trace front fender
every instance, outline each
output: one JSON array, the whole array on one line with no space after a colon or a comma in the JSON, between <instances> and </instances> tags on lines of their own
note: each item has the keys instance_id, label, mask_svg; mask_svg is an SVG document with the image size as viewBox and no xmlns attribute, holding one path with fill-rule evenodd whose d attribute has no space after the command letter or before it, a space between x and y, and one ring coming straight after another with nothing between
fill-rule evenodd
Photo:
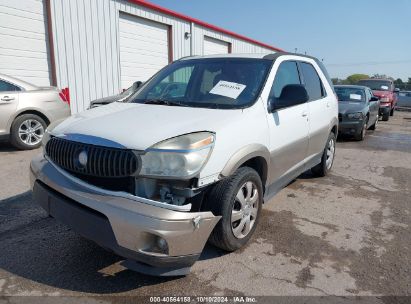
<instances>
[{"instance_id":1,"label":"front fender","mask_svg":"<svg viewBox=\"0 0 411 304\"><path fill-rule=\"evenodd\" d=\"M243 164L249 160L256 157L260 157L264 159L266 164L265 169L265 176L267 173L267 168L269 167L270 159L270 153L268 149L264 146L260 144L251 144L246 146L235 152L232 156L228 161L223 169L220 174L221 176L226 177L231 175Z\"/></svg>"}]
</instances>

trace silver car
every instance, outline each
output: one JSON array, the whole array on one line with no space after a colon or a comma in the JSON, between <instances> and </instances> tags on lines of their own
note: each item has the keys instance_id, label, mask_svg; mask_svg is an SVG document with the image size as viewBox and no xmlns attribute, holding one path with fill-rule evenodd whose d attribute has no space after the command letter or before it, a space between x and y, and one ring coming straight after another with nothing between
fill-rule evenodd
<instances>
[{"instance_id":1,"label":"silver car","mask_svg":"<svg viewBox=\"0 0 411 304\"><path fill-rule=\"evenodd\" d=\"M31 149L38 148L41 144L45 129L51 122L65 118L70 116L70 107L66 96L54 87L39 87L13 77L0 74L0 139L10 141L12 145L19 149Z\"/></svg>"}]
</instances>

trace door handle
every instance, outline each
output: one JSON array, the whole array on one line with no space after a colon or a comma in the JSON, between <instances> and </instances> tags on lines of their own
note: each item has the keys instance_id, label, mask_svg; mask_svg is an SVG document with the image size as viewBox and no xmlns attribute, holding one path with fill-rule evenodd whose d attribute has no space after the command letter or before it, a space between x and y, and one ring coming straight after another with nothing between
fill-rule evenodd
<instances>
[{"instance_id":1,"label":"door handle","mask_svg":"<svg viewBox=\"0 0 411 304\"><path fill-rule=\"evenodd\" d=\"M308 113L304 111L303 113L302 111L302 117L307 117L308 115Z\"/></svg>"},{"instance_id":2,"label":"door handle","mask_svg":"<svg viewBox=\"0 0 411 304\"><path fill-rule=\"evenodd\" d=\"M11 101L15 99L14 97L5 96L0 99L3 101Z\"/></svg>"}]
</instances>

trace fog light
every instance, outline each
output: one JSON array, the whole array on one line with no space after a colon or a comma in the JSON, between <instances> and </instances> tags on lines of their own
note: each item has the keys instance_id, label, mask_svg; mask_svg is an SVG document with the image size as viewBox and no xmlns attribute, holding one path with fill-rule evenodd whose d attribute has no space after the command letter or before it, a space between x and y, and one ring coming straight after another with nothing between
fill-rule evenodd
<instances>
[{"instance_id":1,"label":"fog light","mask_svg":"<svg viewBox=\"0 0 411 304\"><path fill-rule=\"evenodd\" d=\"M157 254L161 254L168 255L168 245L166 240L158 236L154 236L153 242L149 248L144 251Z\"/></svg>"},{"instance_id":2,"label":"fog light","mask_svg":"<svg viewBox=\"0 0 411 304\"><path fill-rule=\"evenodd\" d=\"M157 246L159 250L163 253L167 254L168 252L168 245L165 239L164 239L160 237L158 237L156 243Z\"/></svg>"}]
</instances>

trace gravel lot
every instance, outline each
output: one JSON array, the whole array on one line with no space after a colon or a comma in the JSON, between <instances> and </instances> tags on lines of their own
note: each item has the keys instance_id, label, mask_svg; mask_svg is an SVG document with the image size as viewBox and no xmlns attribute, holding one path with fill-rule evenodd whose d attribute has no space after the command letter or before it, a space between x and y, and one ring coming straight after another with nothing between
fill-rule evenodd
<instances>
[{"instance_id":1,"label":"gravel lot","mask_svg":"<svg viewBox=\"0 0 411 304\"><path fill-rule=\"evenodd\" d=\"M363 143L344 138L339 140L333 172L328 178L316 179L308 173L301 176L265 205L262 219L252 242L243 250L228 255L208 245L200 261L195 264L190 275L182 278L155 278L138 274L123 268L120 264L121 258L80 237L45 214L40 208L33 204L28 185L28 167L31 157L40 151L18 152L4 144L0 145L0 296L15 295L35 295L86 296L81 299L91 302L122 302L124 298L110 296L149 295L321 295L351 296L356 295L411 295L411 196L411 113L397 112L389 122L381 122L375 132L370 131ZM384 302L384 298L375 297L372 302ZM12 302L18 301L13 297L5 301Z\"/></svg>"}]
</instances>

